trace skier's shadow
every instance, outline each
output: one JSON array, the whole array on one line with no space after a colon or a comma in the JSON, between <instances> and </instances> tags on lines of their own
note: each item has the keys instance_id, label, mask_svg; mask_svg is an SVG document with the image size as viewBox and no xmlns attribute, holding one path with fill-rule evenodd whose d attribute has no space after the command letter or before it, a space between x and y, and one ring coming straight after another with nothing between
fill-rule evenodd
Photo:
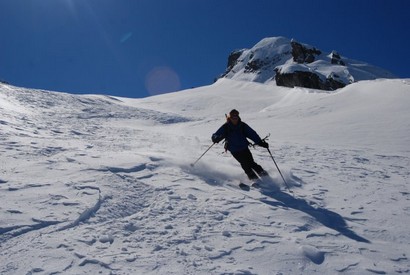
<instances>
[{"instance_id":1,"label":"skier's shadow","mask_svg":"<svg viewBox=\"0 0 410 275\"><path fill-rule=\"evenodd\" d=\"M287 193L283 192L279 190L270 190L260 189L261 193L266 196L275 200L276 201L272 201L268 199L261 199L261 201L269 205L277 207L278 206L290 208L298 210L303 212L313 217L317 221L327 227L337 231L343 235L349 238L359 242L370 243L370 241L356 234L356 233L349 229L347 224L345 220L341 215L337 213L324 208L315 208L310 205L307 201L301 198L297 198Z\"/></svg>"}]
</instances>

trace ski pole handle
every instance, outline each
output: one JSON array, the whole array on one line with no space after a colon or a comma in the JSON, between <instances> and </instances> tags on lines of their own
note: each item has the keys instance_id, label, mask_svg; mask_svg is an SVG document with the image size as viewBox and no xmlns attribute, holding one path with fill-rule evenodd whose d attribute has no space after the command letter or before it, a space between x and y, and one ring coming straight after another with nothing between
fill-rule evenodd
<instances>
[{"instance_id":1,"label":"ski pole handle","mask_svg":"<svg viewBox=\"0 0 410 275\"><path fill-rule=\"evenodd\" d=\"M265 141L268 140L269 136L270 138L270 132L267 136L262 139L261 140L261 141ZM251 146L255 148L255 146L258 144L255 143L251 144L253 143L250 143L249 146Z\"/></svg>"},{"instance_id":2,"label":"ski pole handle","mask_svg":"<svg viewBox=\"0 0 410 275\"><path fill-rule=\"evenodd\" d=\"M270 132L267 136L262 139L262 141L268 140L269 136L270 138Z\"/></svg>"}]
</instances>

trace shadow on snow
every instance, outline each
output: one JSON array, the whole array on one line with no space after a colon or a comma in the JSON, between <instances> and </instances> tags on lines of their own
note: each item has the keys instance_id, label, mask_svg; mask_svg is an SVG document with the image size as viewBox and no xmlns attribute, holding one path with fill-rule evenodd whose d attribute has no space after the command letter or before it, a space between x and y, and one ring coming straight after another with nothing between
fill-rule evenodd
<instances>
[{"instance_id":1,"label":"shadow on snow","mask_svg":"<svg viewBox=\"0 0 410 275\"><path fill-rule=\"evenodd\" d=\"M370 241L356 234L356 233L349 229L347 224L345 220L341 215L337 213L324 208L317 208L313 207L305 200L300 198L296 198L289 194L278 190L273 191L271 190L266 190L260 189L261 193L266 196L275 200L276 201L272 201L268 199L261 199L262 202L275 207L280 206L290 208L301 211L311 216L317 221L325 226L329 228L337 231L341 234L351 239L359 242L370 243Z\"/></svg>"},{"instance_id":2,"label":"shadow on snow","mask_svg":"<svg viewBox=\"0 0 410 275\"><path fill-rule=\"evenodd\" d=\"M343 235L355 241L366 243L371 243L370 241L360 236L350 229L349 228L344 218L340 214L321 207L316 208L310 205L309 202L301 198L296 198L289 194L281 191L280 190L277 183L271 178L265 179L259 189L262 194L274 200L262 199L260 201L269 205L276 207L280 206L286 208L290 208L301 211L309 215L323 225L338 232ZM229 180L227 175L213 171L213 178L218 180L209 179L209 169L197 169L187 168L190 173L198 176L208 184L214 186L222 186L224 181ZM299 184L301 180L293 177L292 180ZM267 188L263 188L264 184Z\"/></svg>"}]
</instances>

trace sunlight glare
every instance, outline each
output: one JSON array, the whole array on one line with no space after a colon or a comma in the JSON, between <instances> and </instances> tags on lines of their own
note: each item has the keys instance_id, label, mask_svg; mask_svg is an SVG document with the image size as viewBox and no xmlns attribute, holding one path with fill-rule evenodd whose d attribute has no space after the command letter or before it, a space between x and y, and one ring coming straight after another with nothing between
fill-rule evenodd
<instances>
[{"instance_id":1,"label":"sunlight glare","mask_svg":"<svg viewBox=\"0 0 410 275\"><path fill-rule=\"evenodd\" d=\"M145 86L150 95L155 95L164 93L177 91L181 89L180 79L178 75L172 68L165 66L160 66L152 69L147 75L145 79Z\"/></svg>"}]
</instances>

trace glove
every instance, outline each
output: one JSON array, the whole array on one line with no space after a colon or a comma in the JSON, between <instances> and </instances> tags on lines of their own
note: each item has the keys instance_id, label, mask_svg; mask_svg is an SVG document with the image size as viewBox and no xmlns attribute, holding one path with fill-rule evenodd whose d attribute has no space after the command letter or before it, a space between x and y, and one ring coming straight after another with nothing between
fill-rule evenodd
<instances>
[{"instance_id":1,"label":"glove","mask_svg":"<svg viewBox=\"0 0 410 275\"><path fill-rule=\"evenodd\" d=\"M268 149L269 147L269 145L266 141L262 140L258 145L264 148Z\"/></svg>"},{"instance_id":2,"label":"glove","mask_svg":"<svg viewBox=\"0 0 410 275\"><path fill-rule=\"evenodd\" d=\"M219 136L215 134L211 136L213 137L211 138L213 143L218 143L224 138L220 136Z\"/></svg>"}]
</instances>

